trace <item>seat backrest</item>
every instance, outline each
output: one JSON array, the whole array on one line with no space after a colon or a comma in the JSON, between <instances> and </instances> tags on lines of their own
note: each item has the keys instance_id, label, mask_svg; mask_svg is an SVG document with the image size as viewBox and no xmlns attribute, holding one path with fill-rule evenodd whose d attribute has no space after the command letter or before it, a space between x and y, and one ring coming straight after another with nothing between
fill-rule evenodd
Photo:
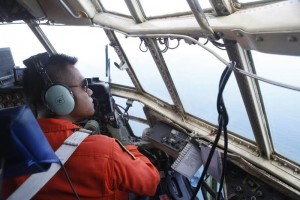
<instances>
[{"instance_id":1,"label":"seat backrest","mask_svg":"<svg viewBox=\"0 0 300 200\"><path fill-rule=\"evenodd\" d=\"M58 158L52 149L29 107L24 105L19 107L8 108L0 110L0 158L4 158L3 178L9 178L36 173L45 171L49 169L51 163L60 163Z\"/></svg>"}]
</instances>

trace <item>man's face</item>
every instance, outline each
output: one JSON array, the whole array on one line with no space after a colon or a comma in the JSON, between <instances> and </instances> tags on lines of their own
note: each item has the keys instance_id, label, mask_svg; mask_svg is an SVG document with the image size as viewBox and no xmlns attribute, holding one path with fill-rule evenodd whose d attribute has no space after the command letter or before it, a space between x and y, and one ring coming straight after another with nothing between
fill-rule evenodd
<instances>
[{"instance_id":1,"label":"man's face","mask_svg":"<svg viewBox=\"0 0 300 200\"><path fill-rule=\"evenodd\" d=\"M83 81L85 81L84 77L81 74L78 70L78 69L71 65L69 65L68 68L69 73L67 74L69 82L67 85L71 86L73 86L69 88L73 91L75 101L75 105L74 109L69 115L72 119L72 121L79 121L84 119L94 114L94 107L93 100L91 96L93 92L89 88L85 87Z\"/></svg>"}]
</instances>

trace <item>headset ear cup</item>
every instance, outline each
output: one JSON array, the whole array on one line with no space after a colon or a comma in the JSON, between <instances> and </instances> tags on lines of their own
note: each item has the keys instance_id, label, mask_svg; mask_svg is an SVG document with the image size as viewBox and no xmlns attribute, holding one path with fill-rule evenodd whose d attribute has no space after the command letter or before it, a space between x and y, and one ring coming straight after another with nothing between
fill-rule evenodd
<instances>
[{"instance_id":1,"label":"headset ear cup","mask_svg":"<svg viewBox=\"0 0 300 200\"><path fill-rule=\"evenodd\" d=\"M67 86L60 84L53 84L48 87L44 94L44 98L46 105L50 110L58 115L66 115L70 114L73 110L75 106L75 102L74 97L72 92Z\"/></svg>"}]
</instances>

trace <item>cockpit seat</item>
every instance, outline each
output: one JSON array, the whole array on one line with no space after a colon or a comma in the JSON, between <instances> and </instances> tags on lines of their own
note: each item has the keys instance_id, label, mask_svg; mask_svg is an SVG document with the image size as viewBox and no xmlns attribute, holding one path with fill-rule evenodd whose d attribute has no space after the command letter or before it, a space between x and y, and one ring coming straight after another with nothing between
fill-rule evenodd
<instances>
[{"instance_id":1,"label":"cockpit seat","mask_svg":"<svg viewBox=\"0 0 300 200\"><path fill-rule=\"evenodd\" d=\"M8 108L0 110L0 158L4 163L2 178L9 178L41 172L47 171L50 167L52 163L59 163L59 159L54 152L49 144L29 107L24 105L19 107Z\"/></svg>"}]
</instances>

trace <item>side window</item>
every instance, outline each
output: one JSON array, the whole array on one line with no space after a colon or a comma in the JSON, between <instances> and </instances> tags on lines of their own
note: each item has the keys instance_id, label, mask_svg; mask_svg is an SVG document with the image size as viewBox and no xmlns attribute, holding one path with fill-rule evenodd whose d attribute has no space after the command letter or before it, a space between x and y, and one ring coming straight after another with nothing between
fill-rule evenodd
<instances>
[{"instance_id":1,"label":"side window","mask_svg":"<svg viewBox=\"0 0 300 200\"><path fill-rule=\"evenodd\" d=\"M39 53L46 52L45 48L42 45L31 30L26 24L12 24L8 25L1 25L0 33L1 37L1 39L0 48L7 47L9 47L12 53L13 58L14 60L15 66L20 67L25 67L23 63L23 59L24 60L31 56Z\"/></svg>"},{"instance_id":2,"label":"side window","mask_svg":"<svg viewBox=\"0 0 300 200\"><path fill-rule=\"evenodd\" d=\"M300 163L300 159L298 155L297 147L299 143L298 140L300 132L297 126L300 124L300 109L299 107L300 95L299 91L292 90L276 86L263 82L259 82L269 125L273 144L276 152L296 161L296 162ZM277 81L281 83L297 87L299 88L300 84L299 75L299 66L300 60L298 56L288 56L268 54L252 51L255 67L257 75L268 79Z\"/></svg>"}]
</instances>

